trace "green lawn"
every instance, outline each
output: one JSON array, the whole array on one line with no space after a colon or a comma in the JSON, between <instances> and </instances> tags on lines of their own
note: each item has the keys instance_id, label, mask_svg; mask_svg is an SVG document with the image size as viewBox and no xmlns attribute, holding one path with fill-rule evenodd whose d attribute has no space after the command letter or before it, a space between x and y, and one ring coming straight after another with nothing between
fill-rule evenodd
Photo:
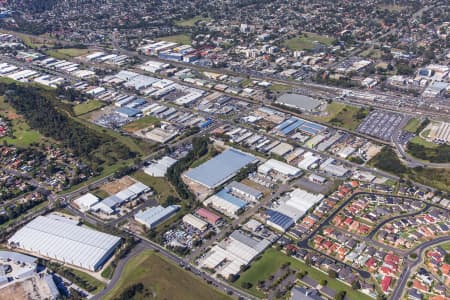
<instances>
[{"instance_id":1,"label":"green lawn","mask_svg":"<svg viewBox=\"0 0 450 300\"><path fill-rule=\"evenodd\" d=\"M67 60L76 57L80 56L85 55L93 51L94 50L89 49L71 48L64 48L60 49L55 49L47 50L45 53L48 55L53 57L57 59L63 59Z\"/></svg>"},{"instance_id":2,"label":"green lawn","mask_svg":"<svg viewBox=\"0 0 450 300\"><path fill-rule=\"evenodd\" d=\"M450 252L450 242L448 242L440 245L445 251Z\"/></svg>"},{"instance_id":3,"label":"green lawn","mask_svg":"<svg viewBox=\"0 0 450 300\"><path fill-rule=\"evenodd\" d=\"M189 45L193 42L188 34L178 34L176 35L166 36L157 38L156 40L160 41L162 40L170 42L172 42L185 45Z\"/></svg>"},{"instance_id":4,"label":"green lawn","mask_svg":"<svg viewBox=\"0 0 450 300\"><path fill-rule=\"evenodd\" d=\"M76 116L79 116L90 112L98 109L104 106L105 104L104 102L97 100L89 100L87 101L73 106L73 110Z\"/></svg>"},{"instance_id":5,"label":"green lawn","mask_svg":"<svg viewBox=\"0 0 450 300\"><path fill-rule=\"evenodd\" d=\"M123 127L123 129L129 132L134 132L148 127L152 125L159 125L161 121L157 118L152 116L146 116L127 124Z\"/></svg>"},{"instance_id":6,"label":"green lawn","mask_svg":"<svg viewBox=\"0 0 450 300\"><path fill-rule=\"evenodd\" d=\"M316 41L317 42L327 45L331 45L333 41L333 38L312 33L307 32L301 35L291 39L286 40L283 44L285 46L292 51L303 50L309 50L313 49L316 45Z\"/></svg>"},{"instance_id":7,"label":"green lawn","mask_svg":"<svg viewBox=\"0 0 450 300\"><path fill-rule=\"evenodd\" d=\"M369 48L361 53L362 58L363 57L367 57L375 59L380 59L382 55L382 51L379 49Z\"/></svg>"},{"instance_id":8,"label":"green lawn","mask_svg":"<svg viewBox=\"0 0 450 300\"><path fill-rule=\"evenodd\" d=\"M195 16L197 17L192 17L194 18L180 20L175 22L175 25L183 27L193 27L195 26L197 22L202 21L208 22L212 20L211 18L199 16Z\"/></svg>"},{"instance_id":9,"label":"green lawn","mask_svg":"<svg viewBox=\"0 0 450 300\"><path fill-rule=\"evenodd\" d=\"M403 129L403 130L408 132L415 133L417 129L418 129L421 124L421 122L420 120L416 118L411 118L406 125Z\"/></svg>"},{"instance_id":10,"label":"green lawn","mask_svg":"<svg viewBox=\"0 0 450 300\"><path fill-rule=\"evenodd\" d=\"M99 189L97 189L91 193L95 194L94 195L102 199L104 199L110 196L106 191Z\"/></svg>"},{"instance_id":11,"label":"green lawn","mask_svg":"<svg viewBox=\"0 0 450 300\"><path fill-rule=\"evenodd\" d=\"M30 146L30 144L42 142L45 138L36 130L32 130L26 122L22 116L16 114L15 109L5 102L2 95L0 98L0 116L7 118L11 121L13 137L8 136L0 138L0 142L6 141L8 144L15 145L21 147L26 147Z\"/></svg>"},{"instance_id":12,"label":"green lawn","mask_svg":"<svg viewBox=\"0 0 450 300\"><path fill-rule=\"evenodd\" d=\"M420 168L418 169L411 169L407 176L412 180L429 186L434 187L442 191L450 192L450 168Z\"/></svg>"},{"instance_id":13,"label":"green lawn","mask_svg":"<svg viewBox=\"0 0 450 300\"><path fill-rule=\"evenodd\" d=\"M354 106L346 105L343 107L339 106L343 104L339 104L334 107L340 112L334 114L334 116L330 118L328 122L329 122L333 125L345 128L349 130L355 130L358 126L364 119L367 115L369 111L366 109ZM333 103L330 105L333 105L334 101Z\"/></svg>"},{"instance_id":14,"label":"green lawn","mask_svg":"<svg viewBox=\"0 0 450 300\"><path fill-rule=\"evenodd\" d=\"M438 147L438 144L431 142L428 141L424 139L419 136L414 136L409 142L419 144L427 148L434 148Z\"/></svg>"},{"instance_id":15,"label":"green lawn","mask_svg":"<svg viewBox=\"0 0 450 300\"><path fill-rule=\"evenodd\" d=\"M314 119L324 122L328 122L332 119L336 117L347 105L342 103L333 101L329 104L327 104L326 109L326 115L322 116L312 117Z\"/></svg>"},{"instance_id":16,"label":"green lawn","mask_svg":"<svg viewBox=\"0 0 450 300\"><path fill-rule=\"evenodd\" d=\"M101 273L101 275L103 278L110 279L112 278L114 271L114 269L112 265L110 263Z\"/></svg>"},{"instance_id":17,"label":"green lawn","mask_svg":"<svg viewBox=\"0 0 450 300\"><path fill-rule=\"evenodd\" d=\"M272 84L269 88L270 91L275 92L281 92L286 91L291 89L291 87L287 85L281 84Z\"/></svg>"},{"instance_id":18,"label":"green lawn","mask_svg":"<svg viewBox=\"0 0 450 300\"><path fill-rule=\"evenodd\" d=\"M296 259L288 256L281 252L280 252L273 248L269 248L263 255L262 258L253 263L249 269L241 274L240 278L233 284L240 288L243 282L248 282L252 283L252 288L248 291L259 297L263 296L262 292L257 291L256 288L259 280L266 280L278 270L284 263L289 262L291 263L291 268L301 271L307 271L307 275L319 282L320 280L324 279L328 282L327 286L337 292L343 290L347 292L347 296L349 299L368 300L372 298L352 289L352 288L335 279L331 279L328 275L316 269L311 267Z\"/></svg>"},{"instance_id":19,"label":"green lawn","mask_svg":"<svg viewBox=\"0 0 450 300\"><path fill-rule=\"evenodd\" d=\"M143 293L139 293L133 297L134 300L149 299L149 295L145 296L145 292L156 296L155 299L161 299L206 300L223 300L231 298L221 293L186 271L154 252L148 250L132 258L125 267L120 279L116 285L103 299L116 299L129 287L135 284L142 283L145 289Z\"/></svg>"},{"instance_id":20,"label":"green lawn","mask_svg":"<svg viewBox=\"0 0 450 300\"><path fill-rule=\"evenodd\" d=\"M161 201L163 201L170 195L178 197L177 193L174 188L165 177L154 177L147 174L144 171L140 170L130 176L150 187L155 191Z\"/></svg>"}]
</instances>

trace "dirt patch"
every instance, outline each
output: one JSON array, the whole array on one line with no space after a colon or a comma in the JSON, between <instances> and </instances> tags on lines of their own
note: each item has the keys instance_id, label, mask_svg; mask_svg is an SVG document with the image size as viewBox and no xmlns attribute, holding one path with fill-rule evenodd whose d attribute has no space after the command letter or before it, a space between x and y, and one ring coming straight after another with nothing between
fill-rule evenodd
<instances>
[{"instance_id":1,"label":"dirt patch","mask_svg":"<svg viewBox=\"0 0 450 300\"><path fill-rule=\"evenodd\" d=\"M135 183L135 182L131 177L127 176L124 177L113 181L106 184L99 188L102 190L106 192L111 195L115 194L128 187Z\"/></svg>"},{"instance_id":2,"label":"dirt patch","mask_svg":"<svg viewBox=\"0 0 450 300\"><path fill-rule=\"evenodd\" d=\"M17 114L17 113L12 111L8 111L7 114L7 118L11 120L13 120L21 118L21 115Z\"/></svg>"}]
</instances>

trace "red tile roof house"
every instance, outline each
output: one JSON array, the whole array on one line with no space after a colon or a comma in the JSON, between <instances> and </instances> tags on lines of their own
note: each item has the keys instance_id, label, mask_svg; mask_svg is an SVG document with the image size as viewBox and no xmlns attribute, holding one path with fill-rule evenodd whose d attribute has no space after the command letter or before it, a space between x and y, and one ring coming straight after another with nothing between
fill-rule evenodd
<instances>
[{"instance_id":1,"label":"red tile roof house","mask_svg":"<svg viewBox=\"0 0 450 300\"><path fill-rule=\"evenodd\" d=\"M376 270L377 262L375 258L372 257L370 258L366 261L365 265L369 271L370 272L374 272Z\"/></svg>"},{"instance_id":2,"label":"red tile roof house","mask_svg":"<svg viewBox=\"0 0 450 300\"><path fill-rule=\"evenodd\" d=\"M421 282L417 279L414 279L413 282L413 287L416 289L426 293L428 292L428 287Z\"/></svg>"},{"instance_id":3,"label":"red tile roof house","mask_svg":"<svg viewBox=\"0 0 450 300\"><path fill-rule=\"evenodd\" d=\"M351 217L347 217L344 222L345 225L349 226L353 223L353 219Z\"/></svg>"},{"instance_id":4,"label":"red tile roof house","mask_svg":"<svg viewBox=\"0 0 450 300\"><path fill-rule=\"evenodd\" d=\"M392 279L392 277L388 276L384 276L384 277L381 282L381 286L384 293L385 291L385 294L388 290L390 286Z\"/></svg>"},{"instance_id":5,"label":"red tile roof house","mask_svg":"<svg viewBox=\"0 0 450 300\"><path fill-rule=\"evenodd\" d=\"M383 266L379 268L379 273L385 276L390 275L394 274L393 273L392 269L386 266Z\"/></svg>"},{"instance_id":6,"label":"red tile roof house","mask_svg":"<svg viewBox=\"0 0 450 300\"><path fill-rule=\"evenodd\" d=\"M342 223L343 219L341 216L338 215L334 217L332 221L332 223L338 226Z\"/></svg>"}]
</instances>

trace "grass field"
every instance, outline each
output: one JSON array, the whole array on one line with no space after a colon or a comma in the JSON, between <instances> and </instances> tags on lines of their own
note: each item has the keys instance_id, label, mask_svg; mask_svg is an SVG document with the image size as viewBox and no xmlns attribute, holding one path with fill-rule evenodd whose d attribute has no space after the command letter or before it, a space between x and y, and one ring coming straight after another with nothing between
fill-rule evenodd
<instances>
[{"instance_id":1,"label":"grass field","mask_svg":"<svg viewBox=\"0 0 450 300\"><path fill-rule=\"evenodd\" d=\"M60 49L55 49L47 50L45 53L48 55L53 57L57 59L69 59L80 56L85 55L93 51L94 50L89 49L69 48L64 48Z\"/></svg>"},{"instance_id":2,"label":"grass field","mask_svg":"<svg viewBox=\"0 0 450 300\"><path fill-rule=\"evenodd\" d=\"M101 273L101 275L103 278L110 279L112 278L114 271L114 269L112 265L110 263Z\"/></svg>"},{"instance_id":3,"label":"grass field","mask_svg":"<svg viewBox=\"0 0 450 300\"><path fill-rule=\"evenodd\" d=\"M419 136L414 136L410 141L410 142L422 145L423 146L429 148L434 148L438 147L438 145L432 142L430 142L424 139Z\"/></svg>"},{"instance_id":4,"label":"grass field","mask_svg":"<svg viewBox=\"0 0 450 300\"><path fill-rule=\"evenodd\" d=\"M415 133L417 129L418 129L421 124L421 122L420 120L416 118L411 118L406 125L403 129L403 130L408 132Z\"/></svg>"},{"instance_id":5,"label":"grass field","mask_svg":"<svg viewBox=\"0 0 450 300\"><path fill-rule=\"evenodd\" d=\"M146 128L152 125L159 125L160 123L159 119L155 117L151 116L146 116L130 123L126 124L123 128L125 131L132 132Z\"/></svg>"},{"instance_id":6,"label":"grass field","mask_svg":"<svg viewBox=\"0 0 450 300\"><path fill-rule=\"evenodd\" d=\"M445 251L450 252L450 242L448 242L440 245Z\"/></svg>"},{"instance_id":7,"label":"grass field","mask_svg":"<svg viewBox=\"0 0 450 300\"><path fill-rule=\"evenodd\" d=\"M92 194L93 194L98 197L102 199L104 199L110 196L107 192L101 189L97 189L92 192Z\"/></svg>"},{"instance_id":8,"label":"grass field","mask_svg":"<svg viewBox=\"0 0 450 300\"><path fill-rule=\"evenodd\" d=\"M303 50L310 50L314 48L317 42L327 45L331 45L333 38L316 34L314 33L309 33L309 32L299 36L287 40L282 44L292 51Z\"/></svg>"},{"instance_id":9,"label":"grass field","mask_svg":"<svg viewBox=\"0 0 450 300\"><path fill-rule=\"evenodd\" d=\"M314 116L311 118L324 122L328 122L332 119L336 117L347 105L339 102L334 102L334 101L329 104L327 104L326 111L326 115L322 116Z\"/></svg>"},{"instance_id":10,"label":"grass field","mask_svg":"<svg viewBox=\"0 0 450 300\"><path fill-rule=\"evenodd\" d=\"M281 84L272 84L269 88L270 91L275 92L281 92L286 91L291 89L291 87L287 85Z\"/></svg>"},{"instance_id":11,"label":"grass field","mask_svg":"<svg viewBox=\"0 0 450 300\"><path fill-rule=\"evenodd\" d=\"M318 270L311 267L296 259L286 255L278 251L273 248L269 248L258 261L254 262L248 270L242 273L240 278L233 284L240 288L243 282L248 282L252 283L252 288L248 291L259 297L263 296L263 294L255 289L259 280L266 280L278 270L284 263L289 262L291 263L291 268L301 271L307 271L308 276L318 281L324 279L328 282L327 286L337 292L343 290L347 292L346 296L350 299L367 300L371 299L371 298L357 291L335 279L331 279L328 275Z\"/></svg>"},{"instance_id":12,"label":"grass field","mask_svg":"<svg viewBox=\"0 0 450 300\"><path fill-rule=\"evenodd\" d=\"M178 196L174 188L165 177L154 177L147 174L144 171L140 170L130 176L150 187L155 191L159 198L159 199L163 201L170 195L177 197Z\"/></svg>"},{"instance_id":13,"label":"grass field","mask_svg":"<svg viewBox=\"0 0 450 300\"><path fill-rule=\"evenodd\" d=\"M73 110L76 116L79 116L90 112L98 109L104 106L105 104L104 102L97 100L89 100L87 101L73 106Z\"/></svg>"},{"instance_id":14,"label":"grass field","mask_svg":"<svg viewBox=\"0 0 450 300\"><path fill-rule=\"evenodd\" d=\"M194 18L180 20L175 22L175 25L185 27L193 27L195 26L197 22L202 21L208 22L212 20L211 18L199 16L195 16L197 17L192 17Z\"/></svg>"},{"instance_id":15,"label":"grass field","mask_svg":"<svg viewBox=\"0 0 450 300\"><path fill-rule=\"evenodd\" d=\"M333 103L327 105L327 112L328 112L327 116L322 117L318 117L317 120L330 123L333 125L345 128L351 130L355 130L362 121L363 120L362 116L367 116L368 112L367 108L360 112L360 107L352 106L336 102L331 102ZM361 113L360 117L358 113Z\"/></svg>"},{"instance_id":16,"label":"grass field","mask_svg":"<svg viewBox=\"0 0 450 300\"><path fill-rule=\"evenodd\" d=\"M114 299L119 297L125 289L135 284L142 283L147 290L153 295L152 299L160 299L207 300L223 300L231 298L221 293L169 261L152 251L145 251L131 259L125 267L122 274L121 278L116 285L103 299ZM148 299L144 294L137 294L133 300Z\"/></svg>"},{"instance_id":17,"label":"grass field","mask_svg":"<svg viewBox=\"0 0 450 300\"><path fill-rule=\"evenodd\" d=\"M12 127L13 137L5 136L7 137L0 138L0 142L6 141L9 145L15 145L21 147L28 147L30 144L43 142L44 138L37 130L32 130L21 115L17 115L15 109L7 103L5 102L3 97L0 97L0 116L8 118L11 122Z\"/></svg>"},{"instance_id":18,"label":"grass field","mask_svg":"<svg viewBox=\"0 0 450 300\"><path fill-rule=\"evenodd\" d=\"M161 41L162 40L175 43L189 45L193 42L188 34L177 34L179 35L175 35L160 37L155 40Z\"/></svg>"}]
</instances>

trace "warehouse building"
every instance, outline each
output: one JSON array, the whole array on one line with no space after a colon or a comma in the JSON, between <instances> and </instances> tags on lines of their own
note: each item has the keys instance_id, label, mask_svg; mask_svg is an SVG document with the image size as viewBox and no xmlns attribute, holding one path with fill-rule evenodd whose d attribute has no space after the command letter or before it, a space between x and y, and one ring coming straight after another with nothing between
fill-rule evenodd
<instances>
[{"instance_id":1,"label":"warehouse building","mask_svg":"<svg viewBox=\"0 0 450 300\"><path fill-rule=\"evenodd\" d=\"M172 158L168 156L164 156L164 157L158 160L153 162L148 166L143 169L145 173L151 176L156 177L164 177L167 171L167 169L177 162L177 160Z\"/></svg>"},{"instance_id":2,"label":"warehouse building","mask_svg":"<svg viewBox=\"0 0 450 300\"><path fill-rule=\"evenodd\" d=\"M230 190L225 188L216 194L210 197L202 203L206 206L211 205L215 209L223 213L229 217L235 218L241 212L242 212L248 203L236 197L230 193L229 194Z\"/></svg>"},{"instance_id":3,"label":"warehouse building","mask_svg":"<svg viewBox=\"0 0 450 300\"><path fill-rule=\"evenodd\" d=\"M248 200L255 202L261 198L262 198L263 194L262 192L256 189L242 183L234 181L231 182L231 183L227 185L227 188L230 189L233 194L236 194Z\"/></svg>"},{"instance_id":4,"label":"warehouse building","mask_svg":"<svg viewBox=\"0 0 450 300\"><path fill-rule=\"evenodd\" d=\"M211 189L215 188L229 180L237 174L241 168L253 163L257 163L257 158L254 156L232 148L229 148L217 156L197 167L187 172L185 176L190 180Z\"/></svg>"},{"instance_id":5,"label":"warehouse building","mask_svg":"<svg viewBox=\"0 0 450 300\"><path fill-rule=\"evenodd\" d=\"M255 257L261 253L270 245L270 241L263 239L258 239L250 236L238 230L236 230L226 239L219 244L213 247L206 255L200 265L209 269L214 270L219 274L225 278L228 278L232 275L236 275L241 271L241 267L249 264Z\"/></svg>"},{"instance_id":6,"label":"warehouse building","mask_svg":"<svg viewBox=\"0 0 450 300\"><path fill-rule=\"evenodd\" d=\"M284 197L279 200L280 204L272 209L293 219L295 222L301 217L312 207L317 203L321 201L325 197L321 194L313 194L303 190L299 189L295 189Z\"/></svg>"},{"instance_id":7,"label":"warehouse building","mask_svg":"<svg viewBox=\"0 0 450 300\"><path fill-rule=\"evenodd\" d=\"M286 181L299 176L302 174L302 171L299 169L286 163L273 159L269 159L263 164L258 167L258 173L260 173L266 175L274 175L278 177L277 175L281 175L283 181Z\"/></svg>"},{"instance_id":8,"label":"warehouse building","mask_svg":"<svg viewBox=\"0 0 450 300\"><path fill-rule=\"evenodd\" d=\"M302 111L310 112L316 110L322 104L321 101L312 98L304 95L296 94L283 94L283 95L279 97L276 101L276 102L285 106L292 107L298 109Z\"/></svg>"},{"instance_id":9,"label":"warehouse building","mask_svg":"<svg viewBox=\"0 0 450 300\"><path fill-rule=\"evenodd\" d=\"M150 192L152 190L147 186L140 182L136 181L135 183L128 187L122 190L115 194L108 197L94 205L89 208L94 211L100 211L108 215L114 214L117 208L123 204L127 202L135 199L144 193Z\"/></svg>"},{"instance_id":10,"label":"warehouse building","mask_svg":"<svg viewBox=\"0 0 450 300\"><path fill-rule=\"evenodd\" d=\"M51 216L39 216L27 224L14 234L7 242L11 247L18 248L52 259L92 271L97 271L109 258L120 243L120 238L115 236L100 232L84 227L79 226L73 221L63 218L54 218Z\"/></svg>"},{"instance_id":11,"label":"warehouse building","mask_svg":"<svg viewBox=\"0 0 450 300\"><path fill-rule=\"evenodd\" d=\"M335 159L333 158L328 158L327 160L320 165L319 169L324 171L332 175L339 177L344 177L349 171L348 169L341 165L336 165L335 163Z\"/></svg>"},{"instance_id":12,"label":"warehouse building","mask_svg":"<svg viewBox=\"0 0 450 300\"><path fill-rule=\"evenodd\" d=\"M267 225L271 226L273 228L282 232L284 232L294 224L295 222L292 218L286 215L274 210L270 209L266 211L267 218L266 221Z\"/></svg>"},{"instance_id":13,"label":"warehouse building","mask_svg":"<svg viewBox=\"0 0 450 300\"><path fill-rule=\"evenodd\" d=\"M208 228L208 223L205 221L191 214L186 214L182 219L183 223L187 224L187 225L191 226L196 229L203 232L204 231Z\"/></svg>"},{"instance_id":14,"label":"warehouse building","mask_svg":"<svg viewBox=\"0 0 450 300\"><path fill-rule=\"evenodd\" d=\"M201 218L207 221L208 223L212 225L216 225L221 219L221 217L214 213L204 208L198 208L195 213Z\"/></svg>"},{"instance_id":15,"label":"warehouse building","mask_svg":"<svg viewBox=\"0 0 450 300\"><path fill-rule=\"evenodd\" d=\"M74 200L74 203L78 206L80 211L85 212L91 209L94 205L98 203L100 199L94 195L90 193L88 193Z\"/></svg>"},{"instance_id":16,"label":"warehouse building","mask_svg":"<svg viewBox=\"0 0 450 300\"><path fill-rule=\"evenodd\" d=\"M176 205L172 205L165 208L161 206L151 207L137 213L135 215L134 219L138 222L146 226L147 228L152 229L163 222L168 219L172 216L179 210L180 206Z\"/></svg>"}]
</instances>

